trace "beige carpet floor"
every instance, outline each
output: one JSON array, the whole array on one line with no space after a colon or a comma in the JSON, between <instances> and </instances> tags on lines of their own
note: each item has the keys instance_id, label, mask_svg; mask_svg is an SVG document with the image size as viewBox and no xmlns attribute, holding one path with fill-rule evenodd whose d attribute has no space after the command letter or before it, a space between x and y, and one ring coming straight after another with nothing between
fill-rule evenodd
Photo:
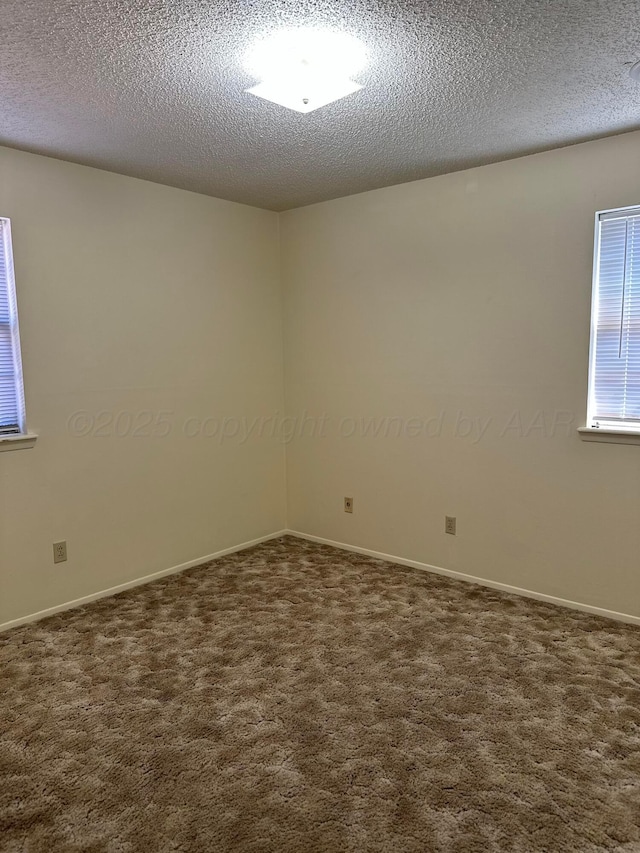
<instances>
[{"instance_id":1,"label":"beige carpet floor","mask_svg":"<svg viewBox=\"0 0 640 853\"><path fill-rule=\"evenodd\" d=\"M202 567L0 636L0 852L5 853L222 853L229 851L300 853L350 851L438 853L521 853L640 851L640 633L638 629L285 537Z\"/></svg>"}]
</instances>

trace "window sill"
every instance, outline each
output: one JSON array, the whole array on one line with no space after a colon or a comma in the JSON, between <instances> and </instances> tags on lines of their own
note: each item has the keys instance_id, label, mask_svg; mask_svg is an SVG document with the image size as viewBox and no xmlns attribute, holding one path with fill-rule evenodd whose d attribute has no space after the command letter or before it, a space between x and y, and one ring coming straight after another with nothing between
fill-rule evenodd
<instances>
[{"instance_id":1,"label":"window sill","mask_svg":"<svg viewBox=\"0 0 640 853\"><path fill-rule=\"evenodd\" d=\"M33 448L37 439L37 435L33 434L18 434L14 435L0 436L0 452Z\"/></svg>"},{"instance_id":2,"label":"window sill","mask_svg":"<svg viewBox=\"0 0 640 853\"><path fill-rule=\"evenodd\" d=\"M630 444L640 445L640 431L618 430L603 428L594 428L584 427L578 429L581 439L585 441L606 443L632 445Z\"/></svg>"}]
</instances>

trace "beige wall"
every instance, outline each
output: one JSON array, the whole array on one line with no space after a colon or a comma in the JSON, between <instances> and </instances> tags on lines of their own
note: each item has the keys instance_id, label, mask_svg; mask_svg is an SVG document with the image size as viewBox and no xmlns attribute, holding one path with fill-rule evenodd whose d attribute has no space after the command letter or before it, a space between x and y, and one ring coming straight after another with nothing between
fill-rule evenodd
<instances>
[{"instance_id":1,"label":"beige wall","mask_svg":"<svg viewBox=\"0 0 640 853\"><path fill-rule=\"evenodd\" d=\"M229 419L225 438L187 435L198 430L197 418L213 434L216 419L247 417L249 425L282 411L282 348L277 215L271 213L28 154L0 148L0 215L12 219L29 427L41 435L34 449L0 453L0 624L282 529L285 523L284 450L276 430L266 422L247 439ZM67 539L69 562L53 567L52 542ZM108 412L95 422L96 430L107 435L74 435L88 428L80 411L92 416Z\"/></svg>"},{"instance_id":2,"label":"beige wall","mask_svg":"<svg viewBox=\"0 0 640 853\"><path fill-rule=\"evenodd\" d=\"M355 196L290 212L279 218L271 213L27 154L0 148L0 215L12 218L29 426L41 436L33 450L0 453L0 624L277 531L285 526L284 447L286 437L289 528L614 611L640 615L640 447L582 443L575 431L585 418L594 211L638 202L640 196L640 134L630 134L559 151ZM285 289L286 413L283 421L281 276ZM54 568L50 544L66 538L70 560ZM458 536L443 533L444 514L458 516ZM344 495L356 498L352 517L341 510Z\"/></svg>"},{"instance_id":3,"label":"beige wall","mask_svg":"<svg viewBox=\"0 0 640 853\"><path fill-rule=\"evenodd\" d=\"M540 155L359 195L290 212L282 215L282 251L285 292L285 381L288 415L307 419L287 449L289 525L292 529L611 610L640 616L640 447L582 443L574 428L585 424L594 213L599 209L640 203L640 134L635 133ZM444 534L444 514L457 515L458 536ZM342 496L354 496L354 515L343 513ZM377 437L363 434L362 417L380 430Z\"/></svg>"}]
</instances>

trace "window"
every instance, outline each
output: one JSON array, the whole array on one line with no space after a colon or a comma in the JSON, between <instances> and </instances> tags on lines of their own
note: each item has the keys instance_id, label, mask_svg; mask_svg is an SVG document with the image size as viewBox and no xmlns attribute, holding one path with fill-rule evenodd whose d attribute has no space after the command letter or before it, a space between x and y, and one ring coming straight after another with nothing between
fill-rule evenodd
<instances>
[{"instance_id":1,"label":"window","mask_svg":"<svg viewBox=\"0 0 640 853\"><path fill-rule=\"evenodd\" d=\"M0 439L26 433L23 386L16 300L12 256L10 220L0 218Z\"/></svg>"},{"instance_id":2,"label":"window","mask_svg":"<svg viewBox=\"0 0 640 853\"><path fill-rule=\"evenodd\" d=\"M603 212L597 214L596 229L592 319L591 354L587 429L592 430L606 430L640 434L640 206Z\"/></svg>"}]
</instances>

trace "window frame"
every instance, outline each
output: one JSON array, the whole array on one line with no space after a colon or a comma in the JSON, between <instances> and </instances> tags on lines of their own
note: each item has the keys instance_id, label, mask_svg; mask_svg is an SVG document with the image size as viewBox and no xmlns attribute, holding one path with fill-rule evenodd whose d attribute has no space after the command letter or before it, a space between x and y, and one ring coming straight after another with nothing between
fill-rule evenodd
<instances>
[{"instance_id":1,"label":"window frame","mask_svg":"<svg viewBox=\"0 0 640 853\"><path fill-rule=\"evenodd\" d=\"M7 294L10 314L9 331L12 338L12 351L14 363L15 374L14 378L18 420L18 432L0 432L0 451L27 448L32 447L35 442L36 436L28 431L27 426L22 357L13 254L13 248L11 218L0 215L0 236L3 246L8 293ZM14 322L10 321L13 314Z\"/></svg>"},{"instance_id":2,"label":"window frame","mask_svg":"<svg viewBox=\"0 0 640 853\"><path fill-rule=\"evenodd\" d=\"M586 425L578 430L582 439L589 441L623 444L640 444L640 422L634 422L628 426L624 422L614 425L603 418L603 425L597 425L593 410L595 399L596 345L599 302L599 283L601 240L602 231L601 226L602 218L608 214L622 214L621 218L632 211L640 211L640 204L597 210L594 219L594 242L591 299L590 327L589 364L587 400Z\"/></svg>"}]
</instances>

